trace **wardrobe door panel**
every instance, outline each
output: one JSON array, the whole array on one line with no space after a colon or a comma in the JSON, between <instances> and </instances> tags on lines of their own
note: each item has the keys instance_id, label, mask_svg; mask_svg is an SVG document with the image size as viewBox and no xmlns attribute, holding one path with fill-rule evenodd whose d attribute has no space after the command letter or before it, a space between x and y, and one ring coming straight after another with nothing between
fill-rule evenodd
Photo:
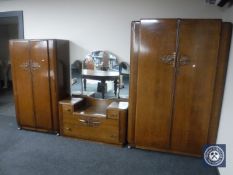
<instances>
[{"instance_id":1,"label":"wardrobe door panel","mask_svg":"<svg viewBox=\"0 0 233 175\"><path fill-rule=\"evenodd\" d=\"M218 54L221 28L221 20L181 20L179 34L179 51L178 70L176 80L175 100L173 124L172 135L172 150L181 152L185 152L193 154L201 154L203 145L207 143L209 124L211 116L211 112L214 88Z\"/></svg>"},{"instance_id":2,"label":"wardrobe door panel","mask_svg":"<svg viewBox=\"0 0 233 175\"><path fill-rule=\"evenodd\" d=\"M225 80L228 65L229 53L231 45L232 31L232 24L227 22L223 22L222 25L221 34L221 38L219 50L218 62L216 78L215 83L215 88L213 100L212 110L212 114L210 122L208 140L208 144L215 144L216 142L218 131L219 122L221 113L222 102L224 90Z\"/></svg>"},{"instance_id":3,"label":"wardrobe door panel","mask_svg":"<svg viewBox=\"0 0 233 175\"><path fill-rule=\"evenodd\" d=\"M127 134L128 140L128 144L132 146L135 146L135 120L136 110L136 106L137 96L136 98L137 92L137 72L138 72L137 68L138 63L139 41L139 32L140 22L136 21L138 22L132 22L131 27L131 36L130 63L130 84L129 99L130 107L129 105L128 120L128 129Z\"/></svg>"},{"instance_id":4,"label":"wardrobe door panel","mask_svg":"<svg viewBox=\"0 0 233 175\"><path fill-rule=\"evenodd\" d=\"M49 72L49 65L48 46L47 41L30 41L31 53L32 65L31 63L32 68L33 86L33 90L35 110L35 116L36 120L37 128L42 129L51 130L52 128L52 121L51 100L50 89Z\"/></svg>"},{"instance_id":5,"label":"wardrobe door panel","mask_svg":"<svg viewBox=\"0 0 233 175\"><path fill-rule=\"evenodd\" d=\"M16 113L17 120L20 126L22 125L26 127L35 127L34 113L33 108L33 101L32 90L31 79L29 53L29 46L28 41L20 41L16 42L10 42L10 53L12 65L12 75L13 79L14 91L16 106Z\"/></svg>"},{"instance_id":6,"label":"wardrobe door panel","mask_svg":"<svg viewBox=\"0 0 233 175\"><path fill-rule=\"evenodd\" d=\"M139 32L139 50L138 60L137 91L136 114L135 139L136 146L140 147L144 147L152 149L157 148L168 148L170 141L171 118L173 93L174 75L174 71L175 71L173 63L175 58L173 54L176 50L176 41L177 21L175 20L141 20ZM166 58L171 58L171 60L166 63Z\"/></svg>"}]
</instances>

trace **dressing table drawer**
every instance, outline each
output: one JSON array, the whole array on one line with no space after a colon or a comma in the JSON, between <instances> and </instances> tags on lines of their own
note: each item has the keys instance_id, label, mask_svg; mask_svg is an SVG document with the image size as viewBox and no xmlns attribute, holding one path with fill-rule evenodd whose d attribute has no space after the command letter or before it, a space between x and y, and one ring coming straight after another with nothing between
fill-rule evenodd
<instances>
[{"instance_id":1,"label":"dressing table drawer","mask_svg":"<svg viewBox=\"0 0 233 175\"><path fill-rule=\"evenodd\" d=\"M85 119L80 117L76 117L70 120L64 120L63 123L63 134L67 136L90 140L99 141L108 143L112 143L116 144L119 143L119 134L118 123L116 120L100 119L93 118Z\"/></svg>"},{"instance_id":2,"label":"dressing table drawer","mask_svg":"<svg viewBox=\"0 0 233 175\"><path fill-rule=\"evenodd\" d=\"M71 113L73 110L72 108L74 107L70 105L62 105L63 112Z\"/></svg>"},{"instance_id":3,"label":"dressing table drawer","mask_svg":"<svg viewBox=\"0 0 233 175\"><path fill-rule=\"evenodd\" d=\"M107 113L107 118L110 119L117 119L115 120L119 119L119 110L108 110Z\"/></svg>"},{"instance_id":4,"label":"dressing table drawer","mask_svg":"<svg viewBox=\"0 0 233 175\"><path fill-rule=\"evenodd\" d=\"M109 100L100 100L85 98L84 100L80 100L74 103L68 100L62 101L60 103L60 131L61 135L71 137L82 139L90 140L108 143L122 145L126 143L126 134L127 108L122 108L122 102L109 102Z\"/></svg>"}]
</instances>

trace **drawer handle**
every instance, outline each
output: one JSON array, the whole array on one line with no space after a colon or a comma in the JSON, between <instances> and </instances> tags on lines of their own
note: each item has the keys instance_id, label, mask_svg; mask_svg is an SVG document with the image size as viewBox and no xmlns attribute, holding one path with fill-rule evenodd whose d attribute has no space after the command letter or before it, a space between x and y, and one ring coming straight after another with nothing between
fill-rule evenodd
<instances>
[{"instance_id":1,"label":"drawer handle","mask_svg":"<svg viewBox=\"0 0 233 175\"><path fill-rule=\"evenodd\" d=\"M80 121L80 123L87 125L88 125L88 121L83 119L78 120Z\"/></svg>"},{"instance_id":2,"label":"drawer handle","mask_svg":"<svg viewBox=\"0 0 233 175\"><path fill-rule=\"evenodd\" d=\"M101 122L96 121L94 122L91 121L90 124L96 125L100 125Z\"/></svg>"},{"instance_id":3,"label":"drawer handle","mask_svg":"<svg viewBox=\"0 0 233 175\"><path fill-rule=\"evenodd\" d=\"M96 121L92 121L94 122L89 122L95 124L100 124L102 122Z\"/></svg>"},{"instance_id":4,"label":"drawer handle","mask_svg":"<svg viewBox=\"0 0 233 175\"><path fill-rule=\"evenodd\" d=\"M81 119L79 120L80 122L81 123L90 127L99 126L101 122L97 121L94 121Z\"/></svg>"},{"instance_id":5,"label":"drawer handle","mask_svg":"<svg viewBox=\"0 0 233 175\"><path fill-rule=\"evenodd\" d=\"M116 114L110 114L108 118L115 119L119 118L118 117L118 115Z\"/></svg>"},{"instance_id":6,"label":"drawer handle","mask_svg":"<svg viewBox=\"0 0 233 175\"><path fill-rule=\"evenodd\" d=\"M71 109L64 109L66 110L64 111L71 112Z\"/></svg>"},{"instance_id":7,"label":"drawer handle","mask_svg":"<svg viewBox=\"0 0 233 175\"><path fill-rule=\"evenodd\" d=\"M99 126L101 122L97 121L90 121L89 124L89 126L93 127L94 126Z\"/></svg>"},{"instance_id":8,"label":"drawer handle","mask_svg":"<svg viewBox=\"0 0 233 175\"><path fill-rule=\"evenodd\" d=\"M71 131L71 128L67 128L69 127L65 128L65 130Z\"/></svg>"}]
</instances>

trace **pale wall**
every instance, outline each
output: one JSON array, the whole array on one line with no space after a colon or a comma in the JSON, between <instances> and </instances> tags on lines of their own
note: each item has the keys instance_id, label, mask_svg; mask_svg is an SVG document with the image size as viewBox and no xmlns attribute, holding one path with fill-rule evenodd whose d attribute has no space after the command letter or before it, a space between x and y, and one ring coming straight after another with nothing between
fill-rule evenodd
<instances>
[{"instance_id":1,"label":"pale wall","mask_svg":"<svg viewBox=\"0 0 233 175\"><path fill-rule=\"evenodd\" d=\"M29 39L34 38L56 38L67 39L71 41L71 47L70 51L71 55L71 60L81 59L89 52L97 49L108 50L116 54L122 60L129 61L130 49L130 24L132 20L137 20L141 18L151 17L162 18L173 18L177 17L194 18L220 18L221 13L217 7L213 6L205 5L204 0L10 0L6 1L0 1L0 11L5 11L24 10L24 16L25 38Z\"/></svg>"},{"instance_id":2,"label":"pale wall","mask_svg":"<svg viewBox=\"0 0 233 175\"><path fill-rule=\"evenodd\" d=\"M220 124L218 136L217 143L221 144L227 144L227 155L226 153L227 159L227 168L219 168L221 175L232 175L233 173L233 136L232 138L233 130L233 80L233 36L232 39L231 49L228 67L227 77L226 81L224 97L223 102ZM233 22L233 9L231 6L231 8L225 11L223 15L223 17L226 21L230 21Z\"/></svg>"}]
</instances>

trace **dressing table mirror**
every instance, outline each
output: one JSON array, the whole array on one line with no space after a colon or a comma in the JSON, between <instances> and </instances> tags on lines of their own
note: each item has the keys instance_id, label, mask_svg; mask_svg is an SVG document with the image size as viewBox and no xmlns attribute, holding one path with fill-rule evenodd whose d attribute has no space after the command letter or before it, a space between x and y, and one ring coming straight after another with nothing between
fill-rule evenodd
<instances>
[{"instance_id":1,"label":"dressing table mirror","mask_svg":"<svg viewBox=\"0 0 233 175\"><path fill-rule=\"evenodd\" d=\"M128 99L129 91L129 74L130 70L129 68L129 64L125 62L119 62L117 56L112 53L107 51L98 50L90 53L82 60L76 60L72 63L71 68L71 77L72 75L71 84L72 84L71 88L72 96L87 96L100 99Z\"/></svg>"}]
</instances>

